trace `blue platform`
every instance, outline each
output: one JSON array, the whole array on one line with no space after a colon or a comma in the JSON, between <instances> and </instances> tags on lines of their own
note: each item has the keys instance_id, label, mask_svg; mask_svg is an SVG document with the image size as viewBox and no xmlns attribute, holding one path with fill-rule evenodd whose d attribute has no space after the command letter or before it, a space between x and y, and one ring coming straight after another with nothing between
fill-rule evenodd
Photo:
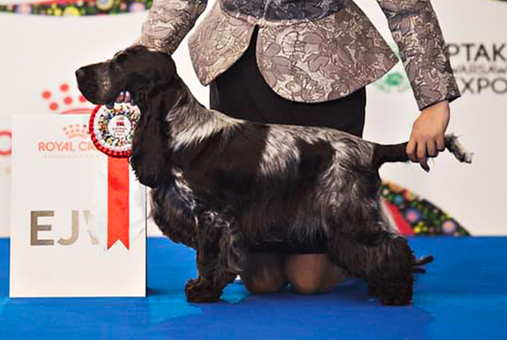
<instances>
[{"instance_id":1,"label":"blue platform","mask_svg":"<svg viewBox=\"0 0 507 340\"><path fill-rule=\"evenodd\" d=\"M482 237L478 238L411 238L410 243L417 255L434 254L435 262L429 265L427 274L418 277L415 287L414 305L406 307L383 307L378 300L367 298L365 283L351 279L330 294L309 296L295 295L289 291L279 294L260 296L250 296L241 284L232 284L225 291L222 302L211 304L188 304L184 298L183 287L186 280L195 276L194 252L182 246L175 245L166 239L153 238L148 240L148 276L149 298L102 298L8 299L9 245L8 239L0 239L0 339L247 339L487 339L507 339L507 238Z\"/></svg>"}]
</instances>

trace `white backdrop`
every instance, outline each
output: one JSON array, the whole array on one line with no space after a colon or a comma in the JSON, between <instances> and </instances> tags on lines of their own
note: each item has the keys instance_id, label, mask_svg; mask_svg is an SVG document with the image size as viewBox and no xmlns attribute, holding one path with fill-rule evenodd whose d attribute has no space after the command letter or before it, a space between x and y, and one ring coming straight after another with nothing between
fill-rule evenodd
<instances>
[{"instance_id":1,"label":"white backdrop","mask_svg":"<svg viewBox=\"0 0 507 340\"><path fill-rule=\"evenodd\" d=\"M440 0L434 2L446 40L450 45L453 66L458 69L456 75L464 97L451 104L452 114L449 130L462 136L462 142L475 153L474 164L470 166L459 164L449 155L444 154L434 162L431 172L427 174L415 165L386 165L382 170L383 178L405 186L444 209L474 235L492 235L507 234L503 221L502 207L507 206L507 183L502 177L507 171L506 151L502 147L507 141L504 131L507 126L507 81L506 66L507 48L501 49L507 42L507 3L482 0ZM90 104L80 102L73 72L80 66L109 58L117 51L129 45L138 36L146 12L115 15L79 17L50 17L0 13L0 162L0 236L8 236L10 203L10 117L15 114L52 114L91 108ZM391 143L405 141L409 136L412 123L418 113L416 105L399 64L388 80L384 79L368 87L367 120L365 138L378 142ZM200 101L207 105L208 91L198 83L189 60L186 40L174 55L180 74ZM374 0L356 0L387 39L392 42L383 14ZM33 175L37 176L37 169L32 169ZM207 10L211 9L211 0Z\"/></svg>"},{"instance_id":2,"label":"white backdrop","mask_svg":"<svg viewBox=\"0 0 507 340\"><path fill-rule=\"evenodd\" d=\"M429 175L414 165L404 166L389 164L382 168L382 176L414 191L444 209L474 235L507 235L503 209L507 204L507 182L503 176L507 171L507 150L503 147L507 142L507 71L507 2L472 0L441 0L432 2L439 18L447 42L450 46L452 68L478 68L475 72L455 72L463 97L451 103L451 120L448 130L462 136L461 140L467 148L475 153L473 165L458 164L448 153L435 160ZM418 113L411 91L404 91L393 87L388 94L378 84L369 87L368 110L365 138L380 142L396 142L406 140L410 134L411 126ZM369 0L356 0L385 34L388 30L379 8ZM482 72L481 68L487 69L491 67L498 72ZM465 84L472 83L472 91ZM500 55L497 50L505 46ZM496 48L497 56L492 60ZM479 90L479 83L485 88ZM486 86L487 82L496 86Z\"/></svg>"}]
</instances>

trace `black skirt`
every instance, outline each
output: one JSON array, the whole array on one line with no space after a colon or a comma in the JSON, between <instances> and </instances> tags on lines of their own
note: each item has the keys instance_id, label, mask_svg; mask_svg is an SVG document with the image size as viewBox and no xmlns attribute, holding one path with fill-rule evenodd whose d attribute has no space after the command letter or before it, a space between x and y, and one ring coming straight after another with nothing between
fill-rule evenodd
<instances>
[{"instance_id":1,"label":"black skirt","mask_svg":"<svg viewBox=\"0 0 507 340\"><path fill-rule=\"evenodd\" d=\"M333 128L362 137L365 119L366 92L364 87L345 97L331 101L319 103L301 103L288 100L275 93L266 83L257 66L255 51L257 32L254 32L252 40L246 52L234 65L210 84L210 108L224 113L232 117L261 123L327 127ZM312 253L326 253L327 241L324 235L319 235L318 241L311 244L303 244L267 243L257 245L251 250L261 252L276 252L305 254Z\"/></svg>"},{"instance_id":2,"label":"black skirt","mask_svg":"<svg viewBox=\"0 0 507 340\"><path fill-rule=\"evenodd\" d=\"M210 108L220 111L232 117L263 123L327 127L333 128L353 134L357 136L362 136L365 121L366 89L362 88L345 97L330 101L319 103L301 103L288 100L275 93L266 82L257 67L255 51L257 35L255 31L251 43L243 56L229 69L223 74L216 78L210 85Z\"/></svg>"}]
</instances>

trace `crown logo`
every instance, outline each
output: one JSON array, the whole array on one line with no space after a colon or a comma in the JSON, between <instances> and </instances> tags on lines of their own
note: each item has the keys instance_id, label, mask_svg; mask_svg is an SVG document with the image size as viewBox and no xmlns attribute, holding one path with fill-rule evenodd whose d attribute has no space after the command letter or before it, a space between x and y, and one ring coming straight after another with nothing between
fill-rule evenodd
<instances>
[{"instance_id":1,"label":"crown logo","mask_svg":"<svg viewBox=\"0 0 507 340\"><path fill-rule=\"evenodd\" d=\"M42 93L42 98L48 103L48 107L50 111L54 113L65 114L90 114L92 110L88 101L81 95L73 96L71 93L69 84L64 83L59 86L57 91L44 90Z\"/></svg>"},{"instance_id":2,"label":"crown logo","mask_svg":"<svg viewBox=\"0 0 507 340\"><path fill-rule=\"evenodd\" d=\"M89 133L88 128L86 124L71 124L63 127L63 130L66 135L69 139L74 138L88 138Z\"/></svg>"}]
</instances>

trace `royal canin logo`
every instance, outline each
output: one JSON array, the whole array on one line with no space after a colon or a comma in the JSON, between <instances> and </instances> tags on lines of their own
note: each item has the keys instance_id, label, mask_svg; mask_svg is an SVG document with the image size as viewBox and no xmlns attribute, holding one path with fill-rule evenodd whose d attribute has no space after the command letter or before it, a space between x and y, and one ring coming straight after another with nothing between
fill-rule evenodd
<instances>
[{"instance_id":1,"label":"royal canin logo","mask_svg":"<svg viewBox=\"0 0 507 340\"><path fill-rule=\"evenodd\" d=\"M97 150L89 136L88 128L86 124L70 124L62 127L63 134L66 139L38 141L37 146L37 151L45 156L73 155L96 154Z\"/></svg>"}]
</instances>

